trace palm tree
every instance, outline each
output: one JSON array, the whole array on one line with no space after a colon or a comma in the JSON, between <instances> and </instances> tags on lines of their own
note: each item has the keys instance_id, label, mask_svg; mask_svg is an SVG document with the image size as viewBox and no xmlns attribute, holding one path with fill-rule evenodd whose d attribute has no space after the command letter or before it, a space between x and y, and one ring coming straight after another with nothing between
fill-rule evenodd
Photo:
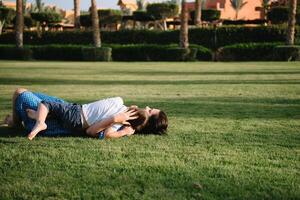
<instances>
[{"instance_id":1,"label":"palm tree","mask_svg":"<svg viewBox=\"0 0 300 200\"><path fill-rule=\"evenodd\" d=\"M189 47L188 38L188 12L186 2L185 0L182 0L181 11L181 19L180 36L180 47L183 48L187 48Z\"/></svg>"},{"instance_id":2,"label":"palm tree","mask_svg":"<svg viewBox=\"0 0 300 200\"><path fill-rule=\"evenodd\" d=\"M23 48L23 30L24 26L23 9L23 0L16 0L16 22L15 29L16 47L19 48Z\"/></svg>"},{"instance_id":3,"label":"palm tree","mask_svg":"<svg viewBox=\"0 0 300 200\"><path fill-rule=\"evenodd\" d=\"M100 31L99 28L99 18L97 10L96 0L91 0L91 13L92 19L93 35L94 47L101 47Z\"/></svg>"},{"instance_id":4,"label":"palm tree","mask_svg":"<svg viewBox=\"0 0 300 200\"><path fill-rule=\"evenodd\" d=\"M80 0L74 0L74 25L75 29L80 29Z\"/></svg>"},{"instance_id":5,"label":"palm tree","mask_svg":"<svg viewBox=\"0 0 300 200\"><path fill-rule=\"evenodd\" d=\"M194 22L197 27L201 26L201 19L202 11L201 13L202 7L202 0L195 0L195 11Z\"/></svg>"},{"instance_id":6,"label":"palm tree","mask_svg":"<svg viewBox=\"0 0 300 200\"><path fill-rule=\"evenodd\" d=\"M295 30L296 16L297 4L297 0L290 0L289 3L289 16L287 32L286 43L288 45L294 45L295 35Z\"/></svg>"},{"instance_id":7,"label":"palm tree","mask_svg":"<svg viewBox=\"0 0 300 200\"><path fill-rule=\"evenodd\" d=\"M246 4L248 3L243 1L245 0L230 0L231 5L232 7L236 12L235 18L237 21L238 17L238 14L241 9L246 5L244 4Z\"/></svg>"}]
</instances>

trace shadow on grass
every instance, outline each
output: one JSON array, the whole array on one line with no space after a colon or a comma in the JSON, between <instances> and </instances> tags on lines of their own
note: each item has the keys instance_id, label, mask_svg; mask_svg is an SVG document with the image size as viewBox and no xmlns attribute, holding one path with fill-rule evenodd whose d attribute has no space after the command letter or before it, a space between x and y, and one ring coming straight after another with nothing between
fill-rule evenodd
<instances>
[{"instance_id":1,"label":"shadow on grass","mask_svg":"<svg viewBox=\"0 0 300 200\"><path fill-rule=\"evenodd\" d=\"M241 119L251 118L266 119L300 119L300 99L288 99L280 98L282 99L260 98L224 97L201 97L197 98L195 97L193 98L187 98L167 99L163 101L152 101L150 106L161 108L161 109L166 111L170 116L177 117L182 117L187 118L191 117L200 118L218 118ZM144 106L149 105L144 102L131 102L139 105Z\"/></svg>"},{"instance_id":2,"label":"shadow on grass","mask_svg":"<svg viewBox=\"0 0 300 200\"><path fill-rule=\"evenodd\" d=\"M300 84L300 79L286 79L264 80L173 80L162 80L164 81L156 80L99 80L75 80L57 79L35 78L6 78L4 77L0 79L0 84L5 85L178 85L201 84Z\"/></svg>"},{"instance_id":3,"label":"shadow on grass","mask_svg":"<svg viewBox=\"0 0 300 200\"><path fill-rule=\"evenodd\" d=\"M300 74L300 70L277 70L271 69L267 71L263 70L262 71L258 70L248 71L201 71L201 69L198 70L200 71L175 71L171 70L167 71L166 70L162 71L158 70L151 70L147 71L143 70L137 71L139 70L104 70L100 68L96 69L76 68L76 71L80 71L80 74L85 75L95 74L104 75L114 75L118 74L123 75L130 75L145 76L149 75L160 76L170 76L175 75L173 76L180 75L178 76L187 75L218 75L222 76L231 75L291 75ZM50 67L36 67L30 68L8 67L0 67L0 70L19 70L31 72L34 70L40 71L41 69L42 71L49 70L55 70L57 71L62 70L64 74L66 72L64 68L52 66ZM72 68L69 69L72 70Z\"/></svg>"}]
</instances>

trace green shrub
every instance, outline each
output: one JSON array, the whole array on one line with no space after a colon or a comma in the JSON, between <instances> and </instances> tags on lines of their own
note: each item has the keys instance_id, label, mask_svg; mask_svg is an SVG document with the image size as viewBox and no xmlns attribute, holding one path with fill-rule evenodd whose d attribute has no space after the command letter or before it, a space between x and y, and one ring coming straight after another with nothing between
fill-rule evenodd
<instances>
[{"instance_id":1,"label":"green shrub","mask_svg":"<svg viewBox=\"0 0 300 200\"><path fill-rule=\"evenodd\" d=\"M151 21L156 19L151 15L150 15L145 11L134 11L133 14L133 19L136 21L143 21L141 22L147 21Z\"/></svg>"},{"instance_id":2,"label":"green shrub","mask_svg":"<svg viewBox=\"0 0 300 200\"><path fill-rule=\"evenodd\" d=\"M139 44L141 45L114 45L112 46L113 50L113 60L116 61L190 61L195 60L196 55L197 51L194 47L193 50L180 48L174 45L143 45Z\"/></svg>"},{"instance_id":3,"label":"green shrub","mask_svg":"<svg viewBox=\"0 0 300 200\"><path fill-rule=\"evenodd\" d=\"M211 22L217 20L219 20L221 15L221 12L219 10L213 9L203 9L201 14L201 20ZM191 19L194 23L195 15L195 11L191 11L190 14Z\"/></svg>"},{"instance_id":4,"label":"green shrub","mask_svg":"<svg viewBox=\"0 0 300 200\"><path fill-rule=\"evenodd\" d=\"M216 49L223 46L240 43L249 43L280 42L284 42L286 37L286 26L263 26L259 27L227 26L222 26L215 29L210 27L204 28L189 29L189 39L190 43L200 45L212 49ZM103 31L101 32L101 36L103 43L108 44L154 44L167 45L176 43L177 45L179 42L179 30L163 31L139 30L124 30L115 32ZM92 45L92 31L66 31L64 32L45 32L39 39L36 32L24 32L24 43L28 45L62 44L85 45ZM13 32L5 33L0 36L0 44L15 44L15 37ZM298 33L298 26L297 31Z\"/></svg>"},{"instance_id":5,"label":"green shrub","mask_svg":"<svg viewBox=\"0 0 300 200\"><path fill-rule=\"evenodd\" d=\"M212 61L213 57L213 53L212 50L209 49L199 45L192 44L191 43L190 48L197 49L196 58L199 61Z\"/></svg>"},{"instance_id":6,"label":"green shrub","mask_svg":"<svg viewBox=\"0 0 300 200\"><path fill-rule=\"evenodd\" d=\"M80 22L81 26L86 27L91 27L92 25L91 16L88 14L84 14L86 15L80 15Z\"/></svg>"},{"instance_id":7,"label":"green shrub","mask_svg":"<svg viewBox=\"0 0 300 200\"><path fill-rule=\"evenodd\" d=\"M287 46L281 45L283 46L277 46L274 50L274 60L279 61L299 61L300 59L300 46Z\"/></svg>"},{"instance_id":8,"label":"green shrub","mask_svg":"<svg viewBox=\"0 0 300 200\"><path fill-rule=\"evenodd\" d=\"M82 57L81 46L71 45L45 45L43 46L32 46L31 48L33 51L33 57L38 60L55 60L74 61L81 61L82 59Z\"/></svg>"},{"instance_id":9,"label":"green shrub","mask_svg":"<svg viewBox=\"0 0 300 200\"><path fill-rule=\"evenodd\" d=\"M53 23L58 23L62 21L62 17L59 13L53 12L38 12L34 13L31 13L32 20L33 18L34 20L39 22L48 24Z\"/></svg>"},{"instance_id":10,"label":"green shrub","mask_svg":"<svg viewBox=\"0 0 300 200\"><path fill-rule=\"evenodd\" d=\"M238 44L222 47L217 51L216 56L216 60L221 61L269 61L273 59L273 56L274 48L279 44L275 43L249 43L247 44Z\"/></svg>"},{"instance_id":11,"label":"green shrub","mask_svg":"<svg viewBox=\"0 0 300 200\"><path fill-rule=\"evenodd\" d=\"M111 24L119 22L122 20L122 12L120 10L106 9L100 9L99 11L98 9L98 13L100 20L100 24Z\"/></svg>"},{"instance_id":12,"label":"green shrub","mask_svg":"<svg viewBox=\"0 0 300 200\"><path fill-rule=\"evenodd\" d=\"M179 10L179 8L177 4L167 3L150 3L152 4L148 4L146 9L148 14L158 20L176 16L178 14Z\"/></svg>"},{"instance_id":13,"label":"green shrub","mask_svg":"<svg viewBox=\"0 0 300 200\"><path fill-rule=\"evenodd\" d=\"M32 50L26 47L25 47L21 49L16 48L14 45L0 45L0 59L3 60L32 60Z\"/></svg>"},{"instance_id":14,"label":"green shrub","mask_svg":"<svg viewBox=\"0 0 300 200\"><path fill-rule=\"evenodd\" d=\"M112 49L108 47L94 48L96 47L84 47L81 49L84 62L85 61L111 61L112 55Z\"/></svg>"},{"instance_id":15,"label":"green shrub","mask_svg":"<svg viewBox=\"0 0 300 200\"><path fill-rule=\"evenodd\" d=\"M288 7L275 7L271 9L267 14L268 21L269 20L270 20L272 24L277 24L284 23L288 21L288 17L289 11Z\"/></svg>"}]
</instances>

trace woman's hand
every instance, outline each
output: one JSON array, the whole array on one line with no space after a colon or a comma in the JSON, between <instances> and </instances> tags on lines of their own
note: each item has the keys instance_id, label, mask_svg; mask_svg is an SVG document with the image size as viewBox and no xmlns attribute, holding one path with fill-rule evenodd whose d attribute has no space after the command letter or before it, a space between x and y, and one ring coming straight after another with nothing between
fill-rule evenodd
<instances>
[{"instance_id":1,"label":"woman's hand","mask_svg":"<svg viewBox=\"0 0 300 200\"><path fill-rule=\"evenodd\" d=\"M137 111L133 110L128 110L124 112L122 112L120 113L115 116L114 117L114 122L116 123L120 123L126 125L130 125L128 121L129 120L137 119L138 117L137 115L136 117Z\"/></svg>"}]
</instances>

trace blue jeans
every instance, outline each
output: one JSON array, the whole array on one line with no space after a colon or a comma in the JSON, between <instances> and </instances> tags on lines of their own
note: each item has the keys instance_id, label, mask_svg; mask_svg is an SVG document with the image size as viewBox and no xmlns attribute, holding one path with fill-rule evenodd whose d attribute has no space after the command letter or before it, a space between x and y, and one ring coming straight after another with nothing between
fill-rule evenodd
<instances>
[{"instance_id":1,"label":"blue jeans","mask_svg":"<svg viewBox=\"0 0 300 200\"><path fill-rule=\"evenodd\" d=\"M49 111L48 116L56 119L61 123L64 128L75 131L83 131L83 127L81 119L81 109L82 111L81 105L77 104L68 103L64 103L45 101L41 101L41 103L47 107Z\"/></svg>"}]
</instances>

